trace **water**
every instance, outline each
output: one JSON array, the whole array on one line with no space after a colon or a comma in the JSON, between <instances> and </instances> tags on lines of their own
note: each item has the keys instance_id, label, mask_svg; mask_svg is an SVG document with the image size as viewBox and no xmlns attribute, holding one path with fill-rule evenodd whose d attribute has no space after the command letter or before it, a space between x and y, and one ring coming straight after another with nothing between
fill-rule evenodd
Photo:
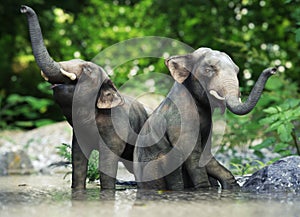
<instances>
[{"instance_id":1,"label":"water","mask_svg":"<svg viewBox=\"0 0 300 217\"><path fill-rule=\"evenodd\" d=\"M163 217L164 216L172 217L183 216L190 217L195 216L200 217L231 216L247 217L254 216L300 216L300 199L299 195L295 193L257 194L253 193L222 191L216 189L208 190L175 192L151 191L139 192L135 189L130 189L122 188L116 191L99 191L99 187L95 184L89 184L86 191L72 191L70 188L70 181L63 179L64 174L58 174L51 176L41 176L37 175L25 176L16 176L0 177L0 217L27 216L33 217L36 216L50 217L57 216L73 217L80 216L114 216L119 217L140 216L144 217L153 216Z\"/></svg>"}]
</instances>

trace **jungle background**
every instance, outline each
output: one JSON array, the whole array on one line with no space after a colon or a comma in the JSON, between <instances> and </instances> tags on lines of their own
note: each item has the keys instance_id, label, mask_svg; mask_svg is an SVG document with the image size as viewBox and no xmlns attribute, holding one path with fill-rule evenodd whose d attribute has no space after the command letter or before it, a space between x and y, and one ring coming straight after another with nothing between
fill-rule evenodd
<instances>
[{"instance_id":1,"label":"jungle background","mask_svg":"<svg viewBox=\"0 0 300 217\"><path fill-rule=\"evenodd\" d=\"M251 113L245 116L236 116L228 112L226 117L227 125L226 133L223 139L223 145L219 152L230 158L232 167L237 173L242 174L287 155L300 154L299 130L300 110L299 88L300 80L300 0L290 0L262 1L256 0L174 0L170 1L156 0L80 0L64 1L52 0L48 1L40 0L12 0L0 3L0 126L1 130L12 129L22 129L27 130L64 120L60 110L53 100L50 85L44 81L40 75L40 71L34 60L31 48L26 17L19 12L20 5L24 4L30 6L37 12L48 51L57 62L77 58L90 60L104 49L114 44L131 38L147 36L161 36L178 40L196 49L203 46L226 52L240 68L239 78L242 96L247 96L262 70L271 66L278 66L278 73L269 80L259 103ZM152 71L169 74L162 61L155 59L141 59L118 68L110 77L118 88L136 75L147 74L151 77ZM251 150L252 155L246 157L241 155L241 150ZM266 150L276 155L266 156ZM145 84L139 83L141 87Z\"/></svg>"}]
</instances>

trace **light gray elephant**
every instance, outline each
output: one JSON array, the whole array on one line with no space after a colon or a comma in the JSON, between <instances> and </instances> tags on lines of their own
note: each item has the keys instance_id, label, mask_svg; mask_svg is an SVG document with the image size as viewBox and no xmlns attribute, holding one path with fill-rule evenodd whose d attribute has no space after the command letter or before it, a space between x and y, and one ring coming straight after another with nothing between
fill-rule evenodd
<instances>
[{"instance_id":1,"label":"light gray elephant","mask_svg":"<svg viewBox=\"0 0 300 217\"><path fill-rule=\"evenodd\" d=\"M135 173L139 188L146 189L174 189L178 190L191 187L198 188L211 186L210 177L218 180L224 189L236 188L238 185L233 175L215 159L211 153L212 114L217 107L221 108L222 113L227 108L235 114L241 115L246 114L252 110L258 101L261 95L265 84L268 78L276 72L276 68L271 68L264 70L252 90L246 102L242 103L240 99L239 83L237 75L239 68L226 53L206 48L200 48L192 53L186 55L169 57L165 63L176 82L165 99L148 119L141 131L137 140L134 157L135 165L134 164Z\"/></svg>"}]
</instances>

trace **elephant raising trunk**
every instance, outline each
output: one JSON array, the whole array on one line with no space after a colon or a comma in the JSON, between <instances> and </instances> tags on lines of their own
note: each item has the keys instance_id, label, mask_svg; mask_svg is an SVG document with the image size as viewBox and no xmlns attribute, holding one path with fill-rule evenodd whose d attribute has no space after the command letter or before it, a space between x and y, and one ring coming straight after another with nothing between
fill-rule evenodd
<instances>
[{"instance_id":1,"label":"elephant raising trunk","mask_svg":"<svg viewBox=\"0 0 300 217\"><path fill-rule=\"evenodd\" d=\"M217 101L219 105L225 105L233 113L239 115L244 115L250 112L256 105L263 91L265 85L268 79L271 75L276 74L276 68L269 68L264 70L255 84L246 102L242 103L239 97L240 93L239 88L239 83L237 75L239 70L238 66L236 65L228 55L222 52L213 50L209 48L200 48L191 54L171 57L166 60L166 64L175 80L180 83L183 83L188 77L192 73L201 84L201 85L213 100Z\"/></svg>"},{"instance_id":2,"label":"elephant raising trunk","mask_svg":"<svg viewBox=\"0 0 300 217\"><path fill-rule=\"evenodd\" d=\"M72 77L65 76L66 71L64 71L59 63L54 61L49 54L44 44L41 30L37 16L33 9L27 6L22 5L20 9L21 13L25 13L27 15L30 35L32 46L33 53L36 61L38 65L44 74L47 78L47 81L53 84L65 83L69 83L73 80L77 78L76 77L70 78Z\"/></svg>"},{"instance_id":3,"label":"elephant raising trunk","mask_svg":"<svg viewBox=\"0 0 300 217\"><path fill-rule=\"evenodd\" d=\"M243 115L249 113L255 106L259 99L261 95L266 82L271 75L275 74L277 69L275 68L268 68L263 71L260 76L252 90L246 102L242 103L241 103L239 98L235 96L230 96L226 97L226 104L228 109L235 114L239 115Z\"/></svg>"}]
</instances>

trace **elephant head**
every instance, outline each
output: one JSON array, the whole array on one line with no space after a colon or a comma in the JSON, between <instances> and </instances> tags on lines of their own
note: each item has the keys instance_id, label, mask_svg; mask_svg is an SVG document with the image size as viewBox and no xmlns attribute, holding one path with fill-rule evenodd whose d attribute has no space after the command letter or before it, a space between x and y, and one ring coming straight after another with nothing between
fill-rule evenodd
<instances>
[{"instance_id":1,"label":"elephant head","mask_svg":"<svg viewBox=\"0 0 300 217\"><path fill-rule=\"evenodd\" d=\"M44 44L41 30L37 16L35 12L32 8L22 5L20 11L27 15L32 48L35 59L42 72L42 76L49 82L53 84L52 88L53 88L55 99L62 107L71 107L71 104L76 84L78 83L78 80L83 73L86 78L89 78L89 82L85 82L84 85L79 86L83 94L89 92L89 90L101 86L96 104L99 109L105 109L117 106L123 103L123 99L103 69L99 66L93 63L78 59L68 60L70 61L55 62L49 54Z\"/></svg>"},{"instance_id":2,"label":"elephant head","mask_svg":"<svg viewBox=\"0 0 300 217\"><path fill-rule=\"evenodd\" d=\"M166 65L169 69L171 74L177 82L184 83L191 74L192 74L197 81L199 81L209 97L220 103L226 103L226 107L235 114L242 115L249 113L254 107L258 101L261 95L267 79L272 75L276 73L276 68L269 68L263 71L253 88L247 100L243 104L240 99L239 83L237 75L239 70L238 66L234 63L230 57L225 53L207 48L200 48L192 53L185 55L171 57L165 61Z\"/></svg>"}]
</instances>

